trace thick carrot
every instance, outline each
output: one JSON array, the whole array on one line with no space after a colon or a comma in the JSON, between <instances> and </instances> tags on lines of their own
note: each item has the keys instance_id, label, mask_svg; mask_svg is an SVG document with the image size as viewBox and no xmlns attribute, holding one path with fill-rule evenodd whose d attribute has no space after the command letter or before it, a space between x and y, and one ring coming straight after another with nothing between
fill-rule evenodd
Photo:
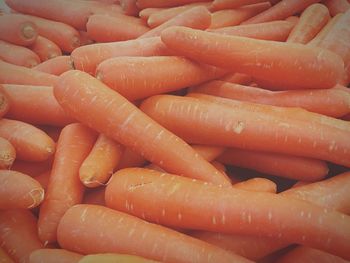
<instances>
[{"instance_id":1,"label":"thick carrot","mask_svg":"<svg viewBox=\"0 0 350 263\"><path fill-rule=\"evenodd\" d=\"M329 211L312 204L295 199L269 193L247 191L231 188L225 188L183 177L140 168L130 168L119 171L113 175L106 189L106 205L112 208L142 217L149 221L184 228L222 232L255 235L279 238L290 242L294 242L327 251L336 255L349 259L348 251L350 244L350 217L335 211ZM310 216L301 217L300 213L306 213Z\"/></svg>"},{"instance_id":2,"label":"thick carrot","mask_svg":"<svg viewBox=\"0 0 350 263\"><path fill-rule=\"evenodd\" d=\"M16 157L23 160L34 161L42 161L48 159L54 152L55 148L55 144L49 136L39 129L31 125L24 122L2 118L0 121L0 136L6 139L13 145L16 150Z\"/></svg>"},{"instance_id":3,"label":"thick carrot","mask_svg":"<svg viewBox=\"0 0 350 263\"><path fill-rule=\"evenodd\" d=\"M11 106L6 116L8 118L33 124L50 125L62 127L70 123L74 122L74 119L68 116L63 110L55 98L53 92L53 87L47 86L39 86L17 85L3 84L5 90L8 95Z\"/></svg>"},{"instance_id":4,"label":"thick carrot","mask_svg":"<svg viewBox=\"0 0 350 263\"><path fill-rule=\"evenodd\" d=\"M33 69L50 74L59 76L60 75L65 72L73 69L73 63L70 57L71 56L57 56L53 58L52 58L41 63L34 67L33 68Z\"/></svg>"},{"instance_id":5,"label":"thick carrot","mask_svg":"<svg viewBox=\"0 0 350 263\"><path fill-rule=\"evenodd\" d=\"M116 167L117 166L123 151L123 147L119 144L113 140L109 138L103 134L100 134L91 151L87 157L83 162L79 170L79 176L81 181L85 186L90 187L97 187L107 182Z\"/></svg>"},{"instance_id":6,"label":"thick carrot","mask_svg":"<svg viewBox=\"0 0 350 263\"><path fill-rule=\"evenodd\" d=\"M117 170L130 167L138 167L143 166L146 162L146 161L143 156L142 156L134 151L127 147L126 147L123 153L116 169Z\"/></svg>"},{"instance_id":7,"label":"thick carrot","mask_svg":"<svg viewBox=\"0 0 350 263\"><path fill-rule=\"evenodd\" d=\"M39 249L32 252L30 255L29 263L42 263L46 262L55 263L77 263L82 261L80 261L83 257L83 255L66 250L62 249L56 249L42 248L44 249Z\"/></svg>"},{"instance_id":8,"label":"thick carrot","mask_svg":"<svg viewBox=\"0 0 350 263\"><path fill-rule=\"evenodd\" d=\"M234 9L245 5L249 5L259 3L266 2L266 0L213 0L210 7L210 11L212 12L225 9Z\"/></svg>"},{"instance_id":9,"label":"thick carrot","mask_svg":"<svg viewBox=\"0 0 350 263\"><path fill-rule=\"evenodd\" d=\"M4 91L4 87L0 84L0 118L2 118L8 111L10 106L9 101L8 94L7 96L5 89Z\"/></svg>"},{"instance_id":10,"label":"thick carrot","mask_svg":"<svg viewBox=\"0 0 350 263\"><path fill-rule=\"evenodd\" d=\"M170 19L164 23L150 30L139 37L140 38L147 38L151 37L160 36L163 30L173 26L183 26L191 28L200 29L206 29L210 26L211 22L211 15L207 8L203 6L197 6L183 12Z\"/></svg>"},{"instance_id":11,"label":"thick carrot","mask_svg":"<svg viewBox=\"0 0 350 263\"><path fill-rule=\"evenodd\" d=\"M0 16L0 39L18 45L24 46L28 46L34 43L38 35L37 27L34 23L23 17L13 16L9 14L4 14Z\"/></svg>"},{"instance_id":12,"label":"thick carrot","mask_svg":"<svg viewBox=\"0 0 350 263\"><path fill-rule=\"evenodd\" d=\"M120 6L122 7L123 13L127 15L134 16L138 15L139 11L140 11L138 7L136 5L137 0L120 0Z\"/></svg>"},{"instance_id":13,"label":"thick carrot","mask_svg":"<svg viewBox=\"0 0 350 263\"><path fill-rule=\"evenodd\" d=\"M29 210L23 209L14 209L10 210L0 210L0 238L1 246L14 261L17 262L29 263L29 257L31 252L35 250L43 247L37 236L37 221L35 217Z\"/></svg>"},{"instance_id":14,"label":"thick carrot","mask_svg":"<svg viewBox=\"0 0 350 263\"><path fill-rule=\"evenodd\" d=\"M90 189L84 193L84 197L82 203L86 204L90 204L97 205L105 206L105 187L103 186L101 186L97 188Z\"/></svg>"},{"instance_id":15,"label":"thick carrot","mask_svg":"<svg viewBox=\"0 0 350 263\"><path fill-rule=\"evenodd\" d=\"M298 22L288 37L287 42L306 44L307 43L314 38L327 23L330 19L330 16L328 8L321 4L317 3L311 5L305 9L302 13Z\"/></svg>"},{"instance_id":16,"label":"thick carrot","mask_svg":"<svg viewBox=\"0 0 350 263\"><path fill-rule=\"evenodd\" d=\"M145 100L140 108L148 115L159 123L190 143L233 147L251 150L281 153L330 161L342 165L349 166L350 145L348 141L349 131L349 124L343 121L323 116L320 120L320 115L300 109L278 107L224 99L216 97L211 101L212 96L207 95L205 99L200 99L167 95L158 95Z\"/></svg>"},{"instance_id":17,"label":"thick carrot","mask_svg":"<svg viewBox=\"0 0 350 263\"><path fill-rule=\"evenodd\" d=\"M222 67L228 68L232 71L243 73L266 80L273 80L274 84L282 87L295 89L302 88L331 88L338 82L344 72L344 64L341 58L333 53L320 48L311 47L304 45L263 40L234 36L221 35L183 27L175 27L164 30L160 39L171 49L182 55L200 62Z\"/></svg>"},{"instance_id":18,"label":"thick carrot","mask_svg":"<svg viewBox=\"0 0 350 263\"><path fill-rule=\"evenodd\" d=\"M77 48L72 52L71 57L75 68L89 73L95 76L95 71L97 66L103 61L109 58L115 57L128 56L158 56L171 54L170 53L158 36L153 38L139 39L134 40L124 41L109 43L101 43L89 45Z\"/></svg>"},{"instance_id":19,"label":"thick carrot","mask_svg":"<svg viewBox=\"0 0 350 263\"><path fill-rule=\"evenodd\" d=\"M87 32L89 37L94 40L98 42L105 42L122 41L127 40L134 39L140 36L149 31L149 29L141 19L135 17L131 17L121 14L117 16L99 15L98 14L90 16L87 25Z\"/></svg>"},{"instance_id":20,"label":"thick carrot","mask_svg":"<svg viewBox=\"0 0 350 263\"><path fill-rule=\"evenodd\" d=\"M296 14L306 9L310 5L321 1L319 0L283 0L281 1L280 1L269 9L245 21L243 24L251 24L271 21L284 19L288 17Z\"/></svg>"},{"instance_id":21,"label":"thick carrot","mask_svg":"<svg viewBox=\"0 0 350 263\"><path fill-rule=\"evenodd\" d=\"M333 117L340 117L350 113L350 93L348 94L342 90L332 88L332 89L295 90L273 91L247 86L221 81L213 81L203 84L191 89L191 92L207 94L231 99L238 100L247 101L255 103L279 106L284 107L299 107L314 112Z\"/></svg>"},{"instance_id":22,"label":"thick carrot","mask_svg":"<svg viewBox=\"0 0 350 263\"><path fill-rule=\"evenodd\" d=\"M39 205L43 201L44 197L44 190L41 186L39 182L27 175L19 172L8 170L0 170L0 179L1 183L0 194L0 209L17 209L21 208L26 209L33 208Z\"/></svg>"},{"instance_id":23,"label":"thick carrot","mask_svg":"<svg viewBox=\"0 0 350 263\"><path fill-rule=\"evenodd\" d=\"M334 16L340 13L344 13L348 10L350 9L350 3L346 0L323 0L322 3L324 3L327 7L328 8L331 15Z\"/></svg>"},{"instance_id":24,"label":"thick carrot","mask_svg":"<svg viewBox=\"0 0 350 263\"><path fill-rule=\"evenodd\" d=\"M57 80L57 76L41 72L31 69L24 67L11 64L0 60L0 84L11 84L34 85L41 85L52 86Z\"/></svg>"},{"instance_id":25,"label":"thick carrot","mask_svg":"<svg viewBox=\"0 0 350 263\"><path fill-rule=\"evenodd\" d=\"M243 258L230 253L201 241L195 239L186 235L156 224L151 224L136 217L101 206L89 205L76 205L67 211L60 222L58 229L58 241L61 247L66 249L85 254L108 253L115 253L130 254L164 262L202 262L252 262ZM91 240L95 240L92 244ZM76 234L73 234L73 229Z\"/></svg>"},{"instance_id":26,"label":"thick carrot","mask_svg":"<svg viewBox=\"0 0 350 263\"><path fill-rule=\"evenodd\" d=\"M209 28L212 29L238 25L250 18L270 8L271 4L270 3L265 1L265 2L252 5L244 6L236 9L232 9L220 10L213 13L211 23Z\"/></svg>"},{"instance_id":27,"label":"thick carrot","mask_svg":"<svg viewBox=\"0 0 350 263\"><path fill-rule=\"evenodd\" d=\"M20 46L16 45L3 41L0 40L0 59L1 59L9 63L21 66L29 67L29 68L34 66L40 63L40 59L37 55L36 53L25 47Z\"/></svg>"},{"instance_id":28,"label":"thick carrot","mask_svg":"<svg viewBox=\"0 0 350 263\"><path fill-rule=\"evenodd\" d=\"M150 16L155 13L166 9L167 8L144 8L146 9L142 9L139 13L139 17L145 21L147 21Z\"/></svg>"},{"instance_id":29,"label":"thick carrot","mask_svg":"<svg viewBox=\"0 0 350 263\"><path fill-rule=\"evenodd\" d=\"M0 138L0 169L8 169L13 163L16 157L16 153L15 149L9 141L1 137Z\"/></svg>"},{"instance_id":30,"label":"thick carrot","mask_svg":"<svg viewBox=\"0 0 350 263\"><path fill-rule=\"evenodd\" d=\"M264 178L255 177L238 183L233 184L233 188L240 189L250 191L259 192L276 193L277 191L277 184L272 181L268 179Z\"/></svg>"},{"instance_id":31,"label":"thick carrot","mask_svg":"<svg viewBox=\"0 0 350 263\"><path fill-rule=\"evenodd\" d=\"M15 263L1 247L0 248L0 262L3 263Z\"/></svg>"},{"instance_id":32,"label":"thick carrot","mask_svg":"<svg viewBox=\"0 0 350 263\"><path fill-rule=\"evenodd\" d=\"M237 84L246 85L250 84L252 81L252 77L248 75L239 73L230 73L221 78L219 80L223 81Z\"/></svg>"},{"instance_id":33,"label":"thick carrot","mask_svg":"<svg viewBox=\"0 0 350 263\"><path fill-rule=\"evenodd\" d=\"M46 244L51 243L56 241L57 227L64 213L72 206L82 201L84 188L79 179L79 169L82 163L89 153L97 136L93 131L82 125L74 123L66 126L61 133L57 144L57 148L47 190L45 199L41 206L38 223L38 232L40 240Z\"/></svg>"},{"instance_id":34,"label":"thick carrot","mask_svg":"<svg viewBox=\"0 0 350 263\"><path fill-rule=\"evenodd\" d=\"M136 5L141 9L152 7L171 7L183 5L192 3L196 2L200 2L204 0L169 0L165 1L161 0L137 0Z\"/></svg>"},{"instance_id":35,"label":"thick carrot","mask_svg":"<svg viewBox=\"0 0 350 263\"><path fill-rule=\"evenodd\" d=\"M96 79L85 73L78 71L72 71L62 74L60 79L54 90L54 93L58 101L64 109L79 121L115 140L137 152L143 156L148 160L155 163L166 170L182 175L194 178L200 178L217 184L230 185L228 179L201 157L186 143L150 118L126 99Z\"/></svg>"},{"instance_id":36,"label":"thick carrot","mask_svg":"<svg viewBox=\"0 0 350 263\"><path fill-rule=\"evenodd\" d=\"M32 177L35 177L51 169L53 161L53 160L52 156L50 158L44 161L25 161L16 159L11 167L12 170L20 172L28 175Z\"/></svg>"},{"instance_id":37,"label":"thick carrot","mask_svg":"<svg viewBox=\"0 0 350 263\"><path fill-rule=\"evenodd\" d=\"M52 58L63 55L62 54L62 52L60 48L55 43L48 39L44 37L40 36L38 36L36 40L33 44L28 47L33 51L39 56L41 61L45 61Z\"/></svg>"},{"instance_id":38,"label":"thick carrot","mask_svg":"<svg viewBox=\"0 0 350 263\"><path fill-rule=\"evenodd\" d=\"M112 58L104 61L97 67L96 74L97 78L111 88L115 90L129 100L134 100L146 98L152 95L160 94L182 89L194 85L202 83L206 81L220 77L228 72L222 69L195 62L186 58L174 56L154 56L152 57L126 57ZM114 74L118 72L121 74Z\"/></svg>"},{"instance_id":39,"label":"thick carrot","mask_svg":"<svg viewBox=\"0 0 350 263\"><path fill-rule=\"evenodd\" d=\"M192 148L206 160L211 162L212 161L213 161L224 152L225 149L223 147L219 147L202 145L192 145Z\"/></svg>"}]
</instances>

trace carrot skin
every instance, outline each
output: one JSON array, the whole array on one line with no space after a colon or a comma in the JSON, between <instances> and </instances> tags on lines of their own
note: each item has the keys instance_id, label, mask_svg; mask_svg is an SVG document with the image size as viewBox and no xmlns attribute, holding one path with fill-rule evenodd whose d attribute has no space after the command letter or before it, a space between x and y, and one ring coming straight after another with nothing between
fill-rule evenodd
<instances>
[{"instance_id":1,"label":"carrot skin","mask_svg":"<svg viewBox=\"0 0 350 263\"><path fill-rule=\"evenodd\" d=\"M171 7L198 2L204 1L202 0L169 0L165 1L161 0L137 0L137 1L136 5L141 9L152 7L152 8L154 7L158 8L159 7Z\"/></svg>"},{"instance_id":2,"label":"carrot skin","mask_svg":"<svg viewBox=\"0 0 350 263\"><path fill-rule=\"evenodd\" d=\"M0 255L1 263L15 263L4 250L4 248L3 250L0 246Z\"/></svg>"},{"instance_id":3,"label":"carrot skin","mask_svg":"<svg viewBox=\"0 0 350 263\"><path fill-rule=\"evenodd\" d=\"M274 193L274 195L277 191L277 184L270 180L265 178L256 177L237 183L233 184L233 188L245 190L249 191L260 192Z\"/></svg>"},{"instance_id":4,"label":"carrot skin","mask_svg":"<svg viewBox=\"0 0 350 263\"><path fill-rule=\"evenodd\" d=\"M159 261L150 260L142 257L129 255L112 253L103 253L99 254L95 254L84 256L80 262L81 263L87 263L100 262L109 263L118 262L139 263L156 263Z\"/></svg>"},{"instance_id":5,"label":"carrot skin","mask_svg":"<svg viewBox=\"0 0 350 263\"><path fill-rule=\"evenodd\" d=\"M16 45L3 41L0 40L0 58L5 61L9 63L30 68L35 66L40 63L40 58L34 52L29 49L28 48Z\"/></svg>"},{"instance_id":6,"label":"carrot skin","mask_svg":"<svg viewBox=\"0 0 350 263\"><path fill-rule=\"evenodd\" d=\"M30 49L37 54L42 62L58 56L62 56L62 52L60 48L52 41L46 38L39 35L33 44L29 46Z\"/></svg>"},{"instance_id":7,"label":"carrot skin","mask_svg":"<svg viewBox=\"0 0 350 263\"><path fill-rule=\"evenodd\" d=\"M41 63L34 67L33 68L33 69L50 74L58 76L67 71L75 69L73 67L73 63L70 57L71 56L57 56Z\"/></svg>"},{"instance_id":8,"label":"carrot skin","mask_svg":"<svg viewBox=\"0 0 350 263\"><path fill-rule=\"evenodd\" d=\"M1 137L0 138L0 169L7 169L12 166L13 163L16 158L16 153L15 149L9 141Z\"/></svg>"},{"instance_id":9,"label":"carrot skin","mask_svg":"<svg viewBox=\"0 0 350 263\"><path fill-rule=\"evenodd\" d=\"M17 158L13 163L11 167L11 170L17 171L28 175L32 177L35 177L51 169L53 161L53 156L51 156L51 157L44 161L26 161L20 160Z\"/></svg>"},{"instance_id":10,"label":"carrot skin","mask_svg":"<svg viewBox=\"0 0 350 263\"><path fill-rule=\"evenodd\" d=\"M323 0L322 3L326 5L330 12L331 16L336 16L337 14L344 13L348 10L350 9L350 4L348 1L344 0Z\"/></svg>"},{"instance_id":11,"label":"carrot skin","mask_svg":"<svg viewBox=\"0 0 350 263\"><path fill-rule=\"evenodd\" d=\"M41 263L45 262L56 263L78 263L83 257L83 255L66 250L62 249L56 249L42 248L44 249L39 249L34 251L30 254L30 258L29 263Z\"/></svg>"}]
</instances>

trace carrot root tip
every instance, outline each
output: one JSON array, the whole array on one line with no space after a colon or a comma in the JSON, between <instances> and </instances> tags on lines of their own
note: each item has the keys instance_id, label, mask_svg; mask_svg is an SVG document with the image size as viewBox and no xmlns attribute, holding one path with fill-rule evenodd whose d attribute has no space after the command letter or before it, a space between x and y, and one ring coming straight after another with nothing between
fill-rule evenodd
<instances>
[{"instance_id":1,"label":"carrot root tip","mask_svg":"<svg viewBox=\"0 0 350 263\"><path fill-rule=\"evenodd\" d=\"M43 189L41 188L37 188L32 190L29 192L29 194L34 202L28 207L29 209L33 208L37 206L43 201L45 194Z\"/></svg>"}]
</instances>

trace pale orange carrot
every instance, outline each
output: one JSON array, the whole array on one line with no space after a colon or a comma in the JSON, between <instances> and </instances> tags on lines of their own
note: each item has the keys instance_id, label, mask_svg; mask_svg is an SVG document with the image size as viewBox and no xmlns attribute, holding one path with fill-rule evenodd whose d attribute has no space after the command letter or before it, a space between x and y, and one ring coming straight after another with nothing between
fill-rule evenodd
<instances>
[{"instance_id":1,"label":"pale orange carrot","mask_svg":"<svg viewBox=\"0 0 350 263\"><path fill-rule=\"evenodd\" d=\"M33 69L50 74L58 76L67 71L74 69L73 67L73 63L70 57L71 56L57 56L53 58L52 58L41 63L34 67L33 68Z\"/></svg>"},{"instance_id":2,"label":"pale orange carrot","mask_svg":"<svg viewBox=\"0 0 350 263\"><path fill-rule=\"evenodd\" d=\"M200 2L204 0L169 0L165 1L161 0L137 0L137 6L141 9L152 7L171 7L183 5L192 3L196 2Z\"/></svg>"},{"instance_id":3,"label":"pale orange carrot","mask_svg":"<svg viewBox=\"0 0 350 263\"><path fill-rule=\"evenodd\" d=\"M117 167L115 170L119 170L124 168L133 167L138 167L143 166L146 162L146 161L143 156L142 156L134 151L127 147L126 147L121 157Z\"/></svg>"},{"instance_id":4,"label":"pale orange carrot","mask_svg":"<svg viewBox=\"0 0 350 263\"><path fill-rule=\"evenodd\" d=\"M15 149L9 141L1 137L0 138L0 169L8 169L13 163L16 158L16 153Z\"/></svg>"},{"instance_id":5,"label":"pale orange carrot","mask_svg":"<svg viewBox=\"0 0 350 263\"><path fill-rule=\"evenodd\" d=\"M277 184L272 181L268 179L264 178L255 177L238 183L233 184L233 188L240 189L250 191L259 192L276 193L277 191Z\"/></svg>"},{"instance_id":6,"label":"pale orange carrot","mask_svg":"<svg viewBox=\"0 0 350 263\"><path fill-rule=\"evenodd\" d=\"M44 249L39 249L34 251L30 254L29 263L42 263L46 262L55 263L78 263L82 261L80 261L83 257L83 255L66 250L62 249L56 249L42 248Z\"/></svg>"},{"instance_id":7,"label":"pale orange carrot","mask_svg":"<svg viewBox=\"0 0 350 263\"><path fill-rule=\"evenodd\" d=\"M41 61L45 61L52 58L63 55L62 54L62 52L60 48L52 41L46 38L39 35L33 44L28 47L39 56Z\"/></svg>"},{"instance_id":8,"label":"pale orange carrot","mask_svg":"<svg viewBox=\"0 0 350 263\"><path fill-rule=\"evenodd\" d=\"M331 15L334 16L341 13L345 13L346 11L350 9L350 3L346 0L323 0L322 3L324 3L327 7L328 8Z\"/></svg>"},{"instance_id":9,"label":"pale orange carrot","mask_svg":"<svg viewBox=\"0 0 350 263\"><path fill-rule=\"evenodd\" d=\"M50 158L44 161L25 161L16 159L11 167L12 170L20 172L28 175L32 177L35 177L51 169L53 161L53 160L52 156Z\"/></svg>"},{"instance_id":10,"label":"pale orange carrot","mask_svg":"<svg viewBox=\"0 0 350 263\"><path fill-rule=\"evenodd\" d=\"M240 7L245 5L249 5L259 3L266 2L266 0L215 0L211 2L210 10L211 12L220 10L225 9L232 9Z\"/></svg>"},{"instance_id":11,"label":"pale orange carrot","mask_svg":"<svg viewBox=\"0 0 350 263\"><path fill-rule=\"evenodd\" d=\"M139 9L136 5L137 0L120 0L120 5L122 9L124 14L132 16L134 16L138 14L140 10Z\"/></svg>"},{"instance_id":12,"label":"pale orange carrot","mask_svg":"<svg viewBox=\"0 0 350 263\"><path fill-rule=\"evenodd\" d=\"M3 263L15 263L1 247L0 248L0 262Z\"/></svg>"},{"instance_id":13,"label":"pale orange carrot","mask_svg":"<svg viewBox=\"0 0 350 263\"><path fill-rule=\"evenodd\" d=\"M84 193L84 197L82 203L86 204L90 204L97 205L105 206L105 187L103 186L101 186L96 188L90 189Z\"/></svg>"},{"instance_id":14,"label":"pale orange carrot","mask_svg":"<svg viewBox=\"0 0 350 263\"><path fill-rule=\"evenodd\" d=\"M0 59L9 63L21 66L29 67L30 68L40 63L40 59L37 55L36 53L25 47L20 46L16 45L3 41L0 40Z\"/></svg>"},{"instance_id":15,"label":"pale orange carrot","mask_svg":"<svg viewBox=\"0 0 350 263\"><path fill-rule=\"evenodd\" d=\"M192 148L206 160L211 162L212 161L213 161L224 152L225 149L223 147L219 147L203 145L192 145Z\"/></svg>"}]
</instances>

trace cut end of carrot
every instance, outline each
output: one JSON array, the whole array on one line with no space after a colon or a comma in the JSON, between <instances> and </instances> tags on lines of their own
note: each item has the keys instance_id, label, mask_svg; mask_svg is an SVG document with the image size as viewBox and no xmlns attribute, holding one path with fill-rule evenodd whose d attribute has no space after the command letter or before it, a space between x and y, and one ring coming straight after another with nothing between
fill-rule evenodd
<instances>
[{"instance_id":1,"label":"cut end of carrot","mask_svg":"<svg viewBox=\"0 0 350 263\"><path fill-rule=\"evenodd\" d=\"M12 166L13 163L15 159L14 157L6 152L0 152L0 168L6 168L6 169Z\"/></svg>"},{"instance_id":2,"label":"cut end of carrot","mask_svg":"<svg viewBox=\"0 0 350 263\"><path fill-rule=\"evenodd\" d=\"M37 32L33 26L31 25L25 24L22 29L22 33L24 37L24 38L28 39L32 39L36 37L37 36Z\"/></svg>"},{"instance_id":3,"label":"cut end of carrot","mask_svg":"<svg viewBox=\"0 0 350 263\"><path fill-rule=\"evenodd\" d=\"M27 208L30 209L36 207L43 201L45 195L44 193L44 189L40 188L37 188L30 191L29 194L31 197L33 201L33 203Z\"/></svg>"}]
</instances>

